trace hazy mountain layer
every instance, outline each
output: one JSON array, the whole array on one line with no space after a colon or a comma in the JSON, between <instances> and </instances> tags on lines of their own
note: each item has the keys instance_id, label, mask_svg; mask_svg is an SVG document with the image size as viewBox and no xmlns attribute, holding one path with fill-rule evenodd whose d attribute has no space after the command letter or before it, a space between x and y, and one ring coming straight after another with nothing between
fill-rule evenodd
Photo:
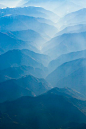
<instances>
[{"instance_id":1,"label":"hazy mountain layer","mask_svg":"<svg viewBox=\"0 0 86 129\"><path fill-rule=\"evenodd\" d=\"M74 52L84 50L86 49L86 32L81 32L83 33L72 33L64 34L60 36L55 37L48 42L46 44L43 49L44 53L48 54L49 55L53 58L56 58L61 55L64 54L71 52Z\"/></svg>"},{"instance_id":2,"label":"hazy mountain layer","mask_svg":"<svg viewBox=\"0 0 86 129\"><path fill-rule=\"evenodd\" d=\"M1 32L14 31L18 31L30 29L38 32L43 35L45 35L45 34L51 37L52 36L53 38L53 36L57 31L57 30L54 26L46 24L47 23L42 23L37 20L37 18L23 15L14 15L16 16L12 15L8 15L10 16L4 16L0 17L0 25L1 31L0 29Z\"/></svg>"},{"instance_id":3,"label":"hazy mountain layer","mask_svg":"<svg viewBox=\"0 0 86 129\"><path fill-rule=\"evenodd\" d=\"M86 65L86 58L81 58L79 59L67 62L58 67L52 72L48 75L46 79L47 79L47 81L51 83L53 86L57 86L58 88L57 82L58 84L58 81L64 78L65 77L66 77L71 74L75 71L82 67L85 67ZM76 79L78 75L77 73L76 77ZM85 77L83 74L83 79ZM66 87L66 83L65 81L65 85ZM84 83L83 81L82 83ZM70 83L69 84L70 86ZM63 88L63 85L62 86Z\"/></svg>"},{"instance_id":4,"label":"hazy mountain layer","mask_svg":"<svg viewBox=\"0 0 86 129\"><path fill-rule=\"evenodd\" d=\"M69 26L65 28L60 31L57 31L59 32L55 35L57 36L67 33L75 33L86 32L86 24L81 24L77 25Z\"/></svg>"},{"instance_id":5,"label":"hazy mountain layer","mask_svg":"<svg viewBox=\"0 0 86 129\"><path fill-rule=\"evenodd\" d=\"M17 67L22 65L31 66L37 68L44 68L44 66L40 63L38 62L33 58L32 57L25 54L20 50L11 50L9 51L4 54L0 55L0 62L1 62L0 66L0 70L1 70L11 67Z\"/></svg>"},{"instance_id":6,"label":"hazy mountain layer","mask_svg":"<svg viewBox=\"0 0 86 129\"><path fill-rule=\"evenodd\" d=\"M30 49L28 45L29 43L31 47L31 45L34 47L40 49L39 46L40 46L47 41L47 40L43 38L40 34L35 31L31 30L24 30L20 31L13 31L12 33L12 31L6 34L15 39L21 40L25 42L27 46L25 47L28 47ZM24 47L23 46L23 48L24 48Z\"/></svg>"},{"instance_id":7,"label":"hazy mountain layer","mask_svg":"<svg viewBox=\"0 0 86 129\"><path fill-rule=\"evenodd\" d=\"M42 95L38 97L32 98L34 97L24 97L12 102L8 102L1 104L0 103L1 118L2 122L0 126L4 128L8 127L9 128L13 127L14 128L18 128L18 129L22 128L22 129L26 127L32 129L41 129L46 128L44 129L55 128L59 128L59 129L63 126L73 122L74 123L83 123L86 121L86 117L84 113L83 114L79 107L76 107L76 105L70 101L70 103L68 98L64 96L65 97L52 93L48 93L43 95ZM6 124L3 124L4 122L7 123L7 127ZM77 102L79 101L77 100L76 100ZM83 102L81 101L80 101L81 103ZM11 111L10 109L11 106ZM10 117L11 119L8 118ZM3 116L4 114L4 118Z\"/></svg>"},{"instance_id":8,"label":"hazy mountain layer","mask_svg":"<svg viewBox=\"0 0 86 129\"><path fill-rule=\"evenodd\" d=\"M2 102L16 99L22 96L34 96L39 95L47 91L47 90L51 89L51 87L44 79L40 79L33 77L35 76L27 75L29 76L25 76L19 79L13 79L0 83L0 103Z\"/></svg>"},{"instance_id":9,"label":"hazy mountain layer","mask_svg":"<svg viewBox=\"0 0 86 129\"><path fill-rule=\"evenodd\" d=\"M60 28L62 28L72 25L73 26L74 25L85 24L86 22L86 16L84 15L86 12L86 7L82 9L68 14L66 16L62 17L63 18L59 20L57 24L58 27L58 24Z\"/></svg>"},{"instance_id":10,"label":"hazy mountain layer","mask_svg":"<svg viewBox=\"0 0 86 129\"><path fill-rule=\"evenodd\" d=\"M1 82L12 79L16 79L26 75L32 75L39 78L45 78L47 76L48 72L47 68L46 70L43 70L38 68L34 68L30 66L21 66L19 67L11 67L0 71L0 82Z\"/></svg>"},{"instance_id":11,"label":"hazy mountain layer","mask_svg":"<svg viewBox=\"0 0 86 129\"><path fill-rule=\"evenodd\" d=\"M86 0L14 0L4 0L0 2L0 129L86 129L86 14Z\"/></svg>"},{"instance_id":12,"label":"hazy mountain layer","mask_svg":"<svg viewBox=\"0 0 86 129\"><path fill-rule=\"evenodd\" d=\"M4 50L4 52L9 51L7 50L18 49L28 49L33 51L38 52L38 50L35 46L33 42L31 40L27 41L22 41L21 39L17 39L14 35L10 35L13 33L10 32L8 33L0 33L0 48ZM23 34L23 36L24 36L24 35Z\"/></svg>"},{"instance_id":13,"label":"hazy mountain layer","mask_svg":"<svg viewBox=\"0 0 86 129\"><path fill-rule=\"evenodd\" d=\"M41 7L37 7L31 6L30 7L26 7L22 8L21 7L13 8L7 8L2 10L1 8L0 13L1 16L12 15L21 15L30 16L44 18L46 19L44 20L48 19L53 20L53 17L55 19L59 19L59 17L54 13Z\"/></svg>"},{"instance_id":14,"label":"hazy mountain layer","mask_svg":"<svg viewBox=\"0 0 86 129\"><path fill-rule=\"evenodd\" d=\"M74 89L80 92L86 96L86 78L85 80L86 76L86 67L83 67L79 69L73 73L72 73L66 77L65 77L58 82L57 83L56 85L59 87L65 87L66 86Z\"/></svg>"},{"instance_id":15,"label":"hazy mountain layer","mask_svg":"<svg viewBox=\"0 0 86 129\"><path fill-rule=\"evenodd\" d=\"M64 54L60 56L54 60L51 61L48 66L49 70L49 71L53 71L59 66L66 62L72 61L73 60L82 58L86 58L86 50L82 50L84 51L79 51L66 54Z\"/></svg>"}]
</instances>

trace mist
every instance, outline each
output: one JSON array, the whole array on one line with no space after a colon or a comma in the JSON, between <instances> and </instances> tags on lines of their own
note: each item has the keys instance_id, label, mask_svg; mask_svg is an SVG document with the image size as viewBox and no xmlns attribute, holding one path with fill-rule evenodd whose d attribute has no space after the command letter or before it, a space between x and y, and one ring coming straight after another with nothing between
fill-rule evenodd
<instances>
[{"instance_id":1,"label":"mist","mask_svg":"<svg viewBox=\"0 0 86 129\"><path fill-rule=\"evenodd\" d=\"M86 129L86 67L86 5L86 0L14 0L0 0L0 129L70 129Z\"/></svg>"}]
</instances>

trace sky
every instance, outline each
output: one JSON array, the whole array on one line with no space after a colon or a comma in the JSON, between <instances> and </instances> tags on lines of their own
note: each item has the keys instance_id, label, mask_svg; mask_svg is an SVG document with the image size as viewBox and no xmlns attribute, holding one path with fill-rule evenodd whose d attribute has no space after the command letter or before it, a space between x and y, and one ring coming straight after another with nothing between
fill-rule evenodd
<instances>
[{"instance_id":1,"label":"sky","mask_svg":"<svg viewBox=\"0 0 86 129\"><path fill-rule=\"evenodd\" d=\"M26 1L29 1L29 0L0 0L0 4L4 5L4 6L6 6L6 7L15 7L19 5L20 6L23 5ZM86 7L86 0L68 0L68 1L71 1L77 4L78 5ZM40 0L41 1L41 0ZM47 0L46 0L47 1ZM56 0L55 1L56 1ZM57 0L58 1L58 0ZM65 0L64 1L65 1ZM67 1L67 0L66 0Z\"/></svg>"},{"instance_id":2,"label":"sky","mask_svg":"<svg viewBox=\"0 0 86 129\"><path fill-rule=\"evenodd\" d=\"M14 7L18 5L22 0L0 0L0 4L10 7Z\"/></svg>"}]
</instances>

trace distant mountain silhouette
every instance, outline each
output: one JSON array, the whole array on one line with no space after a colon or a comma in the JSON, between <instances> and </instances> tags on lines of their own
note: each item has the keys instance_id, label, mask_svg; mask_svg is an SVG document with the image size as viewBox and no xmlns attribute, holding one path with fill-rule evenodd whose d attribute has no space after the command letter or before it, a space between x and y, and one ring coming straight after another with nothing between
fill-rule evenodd
<instances>
[{"instance_id":1,"label":"distant mountain silhouette","mask_svg":"<svg viewBox=\"0 0 86 129\"><path fill-rule=\"evenodd\" d=\"M86 22L86 16L84 15L86 12L86 6L85 8L81 8L81 9L74 12L70 13L63 17L58 21L57 25L60 25L58 26L62 28L65 27L69 26L72 25L70 26L74 25L85 24Z\"/></svg>"},{"instance_id":2,"label":"distant mountain silhouette","mask_svg":"<svg viewBox=\"0 0 86 129\"><path fill-rule=\"evenodd\" d=\"M79 69L73 73L72 73L66 77L62 79L58 82L57 83L56 85L59 87L65 87L66 86L74 89L78 91L86 96L86 78L85 80L86 74L86 67L83 67Z\"/></svg>"},{"instance_id":3,"label":"distant mountain silhouette","mask_svg":"<svg viewBox=\"0 0 86 129\"><path fill-rule=\"evenodd\" d=\"M13 0L1 0L0 3L0 129L86 129L86 0Z\"/></svg>"},{"instance_id":4,"label":"distant mountain silhouette","mask_svg":"<svg viewBox=\"0 0 86 129\"><path fill-rule=\"evenodd\" d=\"M56 19L57 18L58 20L59 17L54 13L41 7L28 6L30 7L26 7L20 8L22 7L12 8L8 8L1 10L0 9L1 14L0 15L3 16L11 14L12 15L21 15L30 16L37 17L38 19L38 17L52 20L52 17Z\"/></svg>"},{"instance_id":5,"label":"distant mountain silhouette","mask_svg":"<svg viewBox=\"0 0 86 129\"><path fill-rule=\"evenodd\" d=\"M83 33L72 33L64 34L60 36L55 37L48 42L46 44L44 48L43 47L43 52L49 55L53 58L55 59L56 58L63 54L66 54L70 52L74 52L84 50L86 49L86 41L85 43L86 32L81 32Z\"/></svg>"},{"instance_id":6,"label":"distant mountain silhouette","mask_svg":"<svg viewBox=\"0 0 86 129\"><path fill-rule=\"evenodd\" d=\"M72 103L71 102L68 98L64 96L65 97L56 94L48 93L34 98L32 97L23 97L19 99L12 102L8 102L1 104L0 103L1 118L2 122L0 125L3 129L7 128L6 127L10 129L11 128L22 129L26 127L26 128L35 129L43 129L56 128L60 129L63 126L67 124L72 122L77 123L84 123L86 122L86 118L85 114ZM10 109L11 107L11 111ZM4 114L4 118L3 116ZM9 118L10 116L10 120ZM8 124L5 124L6 123Z\"/></svg>"},{"instance_id":7,"label":"distant mountain silhouette","mask_svg":"<svg viewBox=\"0 0 86 129\"><path fill-rule=\"evenodd\" d=\"M27 48L29 43L31 45L34 47L39 49L39 45L42 46L40 45L44 44L47 40L44 39L40 34L35 31L31 30L23 30L21 31L12 31L7 33L9 36L15 39L21 40L25 42L26 42Z\"/></svg>"},{"instance_id":8,"label":"distant mountain silhouette","mask_svg":"<svg viewBox=\"0 0 86 129\"><path fill-rule=\"evenodd\" d=\"M51 61L48 66L49 70L49 71L53 71L54 70L59 66L66 62L67 62L77 59L82 58L86 58L86 50L84 50L82 51L73 52L66 54L64 54L60 56L54 60Z\"/></svg>"},{"instance_id":9,"label":"distant mountain silhouette","mask_svg":"<svg viewBox=\"0 0 86 129\"><path fill-rule=\"evenodd\" d=\"M42 54L36 53L27 49L23 49L20 51L24 54L29 56L34 59L38 62L43 64L43 65L47 66L48 62L49 64L50 58L50 57L44 54Z\"/></svg>"},{"instance_id":10,"label":"distant mountain silhouette","mask_svg":"<svg viewBox=\"0 0 86 129\"><path fill-rule=\"evenodd\" d=\"M40 63L35 60L35 59L30 56L26 55L20 50L11 50L9 51L4 54L0 55L0 63L1 61L0 66L0 70L1 70L11 67L17 67L22 65L31 66L37 68L44 68L44 66Z\"/></svg>"},{"instance_id":11,"label":"distant mountain silhouette","mask_svg":"<svg viewBox=\"0 0 86 129\"><path fill-rule=\"evenodd\" d=\"M11 16L6 16L0 17L0 25L1 31L0 29L1 32L14 31L18 31L30 29L35 31L43 35L45 35L52 36L53 38L53 36L57 31L56 27L55 27L51 25L45 24L47 23L42 23L37 20L37 18L23 15L9 15ZM50 31L51 30L53 31Z\"/></svg>"},{"instance_id":12,"label":"distant mountain silhouette","mask_svg":"<svg viewBox=\"0 0 86 129\"><path fill-rule=\"evenodd\" d=\"M71 74L77 70L82 67L85 67L86 65L86 58L81 58L79 59L78 59L71 61L65 63L58 67L52 72L47 76L46 80L52 84L52 85L56 87L57 86L58 88L57 82L58 84L58 80L59 81L65 77L66 77ZM65 84L63 83L65 86L66 88L66 86L69 87L66 85L66 81L65 80ZM63 87L63 85L60 86ZM69 84L70 86L70 83Z\"/></svg>"},{"instance_id":13,"label":"distant mountain silhouette","mask_svg":"<svg viewBox=\"0 0 86 129\"><path fill-rule=\"evenodd\" d=\"M1 83L0 84L0 103L4 102L5 101L9 101L14 100L23 96L32 96L35 94L33 93L28 89L26 89L16 84L14 80L10 80L12 81L8 81Z\"/></svg>"},{"instance_id":14,"label":"distant mountain silhouette","mask_svg":"<svg viewBox=\"0 0 86 129\"><path fill-rule=\"evenodd\" d=\"M72 0L73 1L69 0L70 1L64 0L46 0L48 1L44 0L39 1L41 0L34 1L36 0L27 0L29 1L26 0L26 3L22 6L40 6L45 8L54 12L59 16L61 17L69 13L74 12L80 9L85 7L85 5L83 4L85 1L82 2L79 0L78 3L76 1Z\"/></svg>"},{"instance_id":15,"label":"distant mountain silhouette","mask_svg":"<svg viewBox=\"0 0 86 129\"><path fill-rule=\"evenodd\" d=\"M30 66L21 66L19 67L10 67L6 69L0 71L0 82L1 82L12 79L16 79L26 75L32 75L39 78L45 78L48 72L46 68L46 70L43 70L38 68L34 68Z\"/></svg>"},{"instance_id":16,"label":"distant mountain silhouette","mask_svg":"<svg viewBox=\"0 0 86 129\"><path fill-rule=\"evenodd\" d=\"M10 35L6 33L1 33L0 31L0 48L4 50L5 52L9 50L16 49L26 49L26 48L30 50L37 51L39 51L37 49L31 41L23 41L16 38L14 38L13 34L11 37Z\"/></svg>"},{"instance_id":17,"label":"distant mountain silhouette","mask_svg":"<svg viewBox=\"0 0 86 129\"><path fill-rule=\"evenodd\" d=\"M86 24L81 24L77 25L69 26L63 29L56 34L56 36L57 36L68 33L75 33L86 32Z\"/></svg>"},{"instance_id":18,"label":"distant mountain silhouette","mask_svg":"<svg viewBox=\"0 0 86 129\"><path fill-rule=\"evenodd\" d=\"M47 95L49 93L54 94L61 95L59 96L64 96L70 98L74 98L84 100L86 99L85 95L82 94L73 89L67 87L61 88L56 87L52 89L47 92Z\"/></svg>"},{"instance_id":19,"label":"distant mountain silhouette","mask_svg":"<svg viewBox=\"0 0 86 129\"><path fill-rule=\"evenodd\" d=\"M27 75L29 76L25 76L19 79L13 79L0 83L0 102L2 102L16 99L22 96L31 96L35 95L33 96L39 95L45 92L50 89L51 89L51 87L44 79L40 79L33 77L35 76Z\"/></svg>"}]
</instances>

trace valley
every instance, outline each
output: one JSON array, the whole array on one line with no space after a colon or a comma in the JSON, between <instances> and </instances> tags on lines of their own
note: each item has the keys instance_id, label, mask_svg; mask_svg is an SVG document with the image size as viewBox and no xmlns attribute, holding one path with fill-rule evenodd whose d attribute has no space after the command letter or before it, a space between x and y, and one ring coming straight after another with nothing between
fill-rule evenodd
<instances>
[{"instance_id":1,"label":"valley","mask_svg":"<svg viewBox=\"0 0 86 129\"><path fill-rule=\"evenodd\" d=\"M86 129L86 14L86 1L84 0L80 1L80 0L43 0L18 0L12 1L8 0L0 1L0 129Z\"/></svg>"}]
</instances>

